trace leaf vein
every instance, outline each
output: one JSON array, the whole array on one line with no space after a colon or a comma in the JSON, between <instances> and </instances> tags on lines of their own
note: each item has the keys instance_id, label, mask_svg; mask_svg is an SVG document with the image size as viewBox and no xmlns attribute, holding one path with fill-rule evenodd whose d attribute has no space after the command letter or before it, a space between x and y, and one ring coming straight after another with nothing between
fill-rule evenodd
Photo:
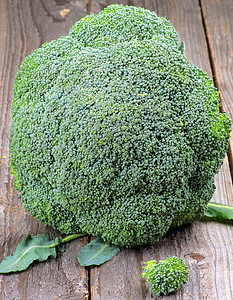
<instances>
[{"instance_id":1,"label":"leaf vein","mask_svg":"<svg viewBox=\"0 0 233 300\"><path fill-rule=\"evenodd\" d=\"M86 261L88 262L93 259L101 253L105 248L109 246L108 244L105 245L101 248L103 249L101 249L93 256Z\"/></svg>"},{"instance_id":2,"label":"leaf vein","mask_svg":"<svg viewBox=\"0 0 233 300\"><path fill-rule=\"evenodd\" d=\"M41 246L36 246L34 245L27 249L15 262L2 269L2 271L8 270L6 269L9 268L13 266L19 262L25 254L26 254L33 248L50 248L52 244L51 245Z\"/></svg>"}]
</instances>

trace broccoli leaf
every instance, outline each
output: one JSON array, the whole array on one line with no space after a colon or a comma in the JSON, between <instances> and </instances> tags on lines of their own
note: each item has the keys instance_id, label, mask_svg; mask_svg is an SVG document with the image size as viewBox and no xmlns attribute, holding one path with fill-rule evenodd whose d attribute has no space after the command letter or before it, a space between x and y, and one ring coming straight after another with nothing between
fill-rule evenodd
<instances>
[{"instance_id":1,"label":"broccoli leaf","mask_svg":"<svg viewBox=\"0 0 233 300\"><path fill-rule=\"evenodd\" d=\"M100 265L109 260L117 254L120 250L120 248L114 245L111 245L103 242L102 238L97 238L82 248L77 257L80 264L83 266Z\"/></svg>"},{"instance_id":2,"label":"broccoli leaf","mask_svg":"<svg viewBox=\"0 0 233 300\"><path fill-rule=\"evenodd\" d=\"M63 239L60 237L58 237L54 240L50 240L49 232L45 232L44 235L37 234L39 235L32 237L29 234L26 239L19 243L13 256L9 256L4 260L0 263L0 273L7 273L21 271L26 270L31 263L36 260L43 261L47 260L49 257L56 258L57 254L56 247L58 247L58 251L63 252L66 250L64 244L72 240L83 236L87 233L79 233L68 236Z\"/></svg>"},{"instance_id":3,"label":"broccoli leaf","mask_svg":"<svg viewBox=\"0 0 233 300\"><path fill-rule=\"evenodd\" d=\"M233 220L233 206L226 205L212 202L209 202L207 206L207 209L205 213L205 216L212 218L216 218L224 220Z\"/></svg>"},{"instance_id":4,"label":"broccoli leaf","mask_svg":"<svg viewBox=\"0 0 233 300\"><path fill-rule=\"evenodd\" d=\"M26 239L19 243L13 256L8 256L0 265L0 273L6 273L20 271L25 270L32 262L36 260L43 261L50 257L56 258L56 249L54 246L54 241L50 241L49 233L48 235L47 231L43 236L40 234L32 238L29 234Z\"/></svg>"},{"instance_id":5,"label":"broccoli leaf","mask_svg":"<svg viewBox=\"0 0 233 300\"><path fill-rule=\"evenodd\" d=\"M182 41L180 47L179 45L179 49L184 56L185 54L185 45L184 41Z\"/></svg>"}]
</instances>

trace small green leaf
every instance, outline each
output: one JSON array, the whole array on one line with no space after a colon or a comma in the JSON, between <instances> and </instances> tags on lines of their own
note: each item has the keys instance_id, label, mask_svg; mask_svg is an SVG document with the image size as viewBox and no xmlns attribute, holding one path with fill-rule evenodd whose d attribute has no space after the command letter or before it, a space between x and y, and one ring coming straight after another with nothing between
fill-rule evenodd
<instances>
[{"instance_id":1,"label":"small green leaf","mask_svg":"<svg viewBox=\"0 0 233 300\"><path fill-rule=\"evenodd\" d=\"M233 206L226 205L212 202L209 202L207 206L207 209L205 213L205 216L212 218L216 218L224 220L233 220Z\"/></svg>"},{"instance_id":2,"label":"small green leaf","mask_svg":"<svg viewBox=\"0 0 233 300\"><path fill-rule=\"evenodd\" d=\"M33 261L37 260L42 261L47 260L47 258L51 256L51 257L56 258L56 251L54 241L50 241L49 233L48 235L47 231L43 236L40 234L32 238L29 234L26 239L19 243L13 256L8 256L0 265L0 273L7 273L25 270Z\"/></svg>"},{"instance_id":3,"label":"small green leaf","mask_svg":"<svg viewBox=\"0 0 233 300\"><path fill-rule=\"evenodd\" d=\"M82 248L78 255L78 259L79 263L83 266L98 265L100 265L109 260L114 256L120 251L120 248L116 246L105 243L103 241L101 238L97 238Z\"/></svg>"},{"instance_id":4,"label":"small green leaf","mask_svg":"<svg viewBox=\"0 0 233 300\"><path fill-rule=\"evenodd\" d=\"M180 46L179 47L180 52L184 55L185 55L185 45L184 41L182 41Z\"/></svg>"},{"instance_id":5,"label":"small green leaf","mask_svg":"<svg viewBox=\"0 0 233 300\"><path fill-rule=\"evenodd\" d=\"M66 249L64 244L63 243L63 239L60 237L56 237L58 238L55 238L54 242L57 247L58 251L62 253L65 252Z\"/></svg>"}]
</instances>

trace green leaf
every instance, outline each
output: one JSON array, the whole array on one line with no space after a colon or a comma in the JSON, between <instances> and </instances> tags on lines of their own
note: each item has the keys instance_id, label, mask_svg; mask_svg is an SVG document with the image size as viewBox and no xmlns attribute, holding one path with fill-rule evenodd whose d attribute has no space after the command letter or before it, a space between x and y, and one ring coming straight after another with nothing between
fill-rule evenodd
<instances>
[{"instance_id":1,"label":"green leaf","mask_svg":"<svg viewBox=\"0 0 233 300\"><path fill-rule=\"evenodd\" d=\"M185 44L183 40L181 43L181 44L178 49L180 50L183 55L185 55Z\"/></svg>"},{"instance_id":2,"label":"green leaf","mask_svg":"<svg viewBox=\"0 0 233 300\"><path fill-rule=\"evenodd\" d=\"M8 256L0 265L0 273L7 273L25 270L33 261L37 260L42 261L47 260L47 258L51 256L51 257L56 258L56 250L55 246L54 241L50 241L49 233L48 235L47 231L43 236L40 234L32 238L29 234L26 239L19 243L13 256Z\"/></svg>"},{"instance_id":3,"label":"green leaf","mask_svg":"<svg viewBox=\"0 0 233 300\"><path fill-rule=\"evenodd\" d=\"M57 247L58 251L62 253L65 252L66 249L64 244L63 243L63 239L60 237L56 237L54 241L56 247L57 244Z\"/></svg>"},{"instance_id":4,"label":"green leaf","mask_svg":"<svg viewBox=\"0 0 233 300\"><path fill-rule=\"evenodd\" d=\"M233 220L233 206L226 205L212 202L209 202L207 206L207 209L205 213L205 216L212 218L216 218L224 220Z\"/></svg>"},{"instance_id":5,"label":"green leaf","mask_svg":"<svg viewBox=\"0 0 233 300\"><path fill-rule=\"evenodd\" d=\"M100 265L109 260L114 256L120 251L120 248L116 246L105 243L103 241L101 238L97 238L91 242L81 249L78 255L78 259L79 263L83 266Z\"/></svg>"}]
</instances>

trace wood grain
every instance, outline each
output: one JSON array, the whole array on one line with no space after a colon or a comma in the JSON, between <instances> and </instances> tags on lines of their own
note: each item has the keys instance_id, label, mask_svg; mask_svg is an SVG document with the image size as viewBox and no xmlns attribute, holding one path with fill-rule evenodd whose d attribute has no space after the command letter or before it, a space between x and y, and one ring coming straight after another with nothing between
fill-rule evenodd
<instances>
[{"instance_id":1,"label":"wood grain","mask_svg":"<svg viewBox=\"0 0 233 300\"><path fill-rule=\"evenodd\" d=\"M109 4L116 3L145 7L170 20L178 32L181 41L185 41L186 47L186 54L190 62L201 68L211 76L215 74L222 96L224 109L232 116L232 102L230 97L232 93L231 79L232 75L232 26L231 13L232 1L216 0L217 1L205 0L201 1L197 0L124 0L120 1L106 0L79 0L75 1L67 0L0 0L0 158L0 261L4 257L13 253L17 244L29 234L35 235L48 230L53 238L59 234L50 228L46 228L25 211L17 194L13 187L13 180L9 170L9 132L11 121L10 108L12 87L15 75L23 58L44 43L67 34L70 28L76 21L90 12L97 13ZM99 267L83 268L78 264L76 257L79 250L87 241L87 237L72 242L67 247L67 251L56 259L31 266L27 271L18 274L6 275L0 275L0 300L19 299L23 300L40 299L45 300L49 299L124 300L147 300L151 299L184 300L214 299L225 300L233 300L233 270L232 266L233 256L233 244L232 240L233 226L211 222L196 222L191 225L184 226L169 233L153 246L139 247L135 249L124 249L110 261ZM144 262L153 259L160 260L173 255L183 258L190 270L189 280L178 293L165 297L158 297L152 293L148 285L141 275ZM233 205L232 184L227 157L215 180L216 190L212 201ZM208 41L205 35L205 28L208 34ZM210 57L214 59L211 67Z\"/></svg>"},{"instance_id":2,"label":"wood grain","mask_svg":"<svg viewBox=\"0 0 233 300\"><path fill-rule=\"evenodd\" d=\"M216 1L208 0L201 0L201 2L208 41L209 41L209 47L214 70L215 79L217 86L221 93L222 107L225 112L227 112L228 116L233 120L233 103L232 99L233 91L233 85L232 81L233 75L233 19L232 15L233 9L233 0L220 0ZM233 175L233 135L231 135L229 156L231 169Z\"/></svg>"}]
</instances>

